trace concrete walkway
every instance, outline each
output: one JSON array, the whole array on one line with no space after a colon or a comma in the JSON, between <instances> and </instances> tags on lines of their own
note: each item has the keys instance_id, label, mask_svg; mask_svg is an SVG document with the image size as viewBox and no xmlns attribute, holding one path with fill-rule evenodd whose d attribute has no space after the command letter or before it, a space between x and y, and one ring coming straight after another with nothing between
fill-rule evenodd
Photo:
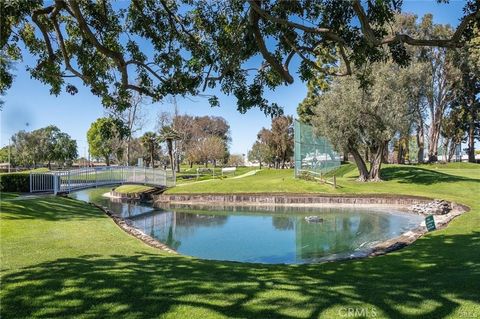
<instances>
[{"instance_id":1,"label":"concrete walkway","mask_svg":"<svg viewBox=\"0 0 480 319\"><path fill-rule=\"evenodd\" d=\"M256 170L250 171L238 176L233 177L230 179L237 179L246 177L254 175L259 171L261 170L260 169Z\"/></svg>"},{"instance_id":2,"label":"concrete walkway","mask_svg":"<svg viewBox=\"0 0 480 319\"><path fill-rule=\"evenodd\" d=\"M238 176L232 177L226 179L236 179L243 178L254 175L261 170L259 169L251 171L250 171ZM220 179L207 179L209 180L198 181L187 183L177 184L176 187L178 187L195 184L199 183L203 183L208 182L219 180Z\"/></svg>"}]
</instances>

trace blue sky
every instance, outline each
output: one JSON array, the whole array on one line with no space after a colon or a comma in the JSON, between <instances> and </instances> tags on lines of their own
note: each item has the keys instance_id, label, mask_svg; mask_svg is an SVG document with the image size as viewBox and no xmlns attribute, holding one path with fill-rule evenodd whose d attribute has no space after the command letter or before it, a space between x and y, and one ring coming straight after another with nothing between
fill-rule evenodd
<instances>
[{"instance_id":1,"label":"blue sky","mask_svg":"<svg viewBox=\"0 0 480 319\"><path fill-rule=\"evenodd\" d=\"M61 93L58 97L51 96L47 87L30 77L26 69L27 65L33 65L33 59L26 54L23 62L15 65L15 70L16 77L13 86L3 98L5 103L1 112L1 137L0 142L2 146L6 145L10 136L19 130L24 129L29 131L53 124L76 139L79 147L79 153L82 157L87 151L86 133L91 123L105 114L100 99L92 95L89 90L78 82L73 82L79 89L79 93L73 96L65 92ZM270 125L270 119L257 109L250 110L245 114L240 114L236 109L235 98L219 94L221 107L212 109L205 98L195 97L186 99L178 98L177 102L180 112L196 115L213 115L225 117L230 124L232 141L230 147L231 153L246 153L253 143L259 130ZM422 0L412 1L404 0L403 12L411 12L420 16L429 12L434 14L434 22L439 23L447 23L456 26L461 15L464 1L450 1L449 5L437 4L435 0ZM297 104L302 101L306 94L306 84L296 78L294 84L287 87L281 87L266 95L269 101L276 102L284 107L285 114L296 115ZM166 103L156 103L144 107L147 114L147 121L143 127L143 132L154 129L157 114L162 111L173 111L173 105Z\"/></svg>"}]
</instances>

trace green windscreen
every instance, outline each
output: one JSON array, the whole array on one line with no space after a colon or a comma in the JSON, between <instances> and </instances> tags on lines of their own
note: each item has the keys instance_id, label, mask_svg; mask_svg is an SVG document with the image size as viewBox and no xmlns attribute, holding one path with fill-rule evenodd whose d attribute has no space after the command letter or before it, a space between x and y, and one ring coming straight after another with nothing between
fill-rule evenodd
<instances>
[{"instance_id":1,"label":"green windscreen","mask_svg":"<svg viewBox=\"0 0 480 319\"><path fill-rule=\"evenodd\" d=\"M313 174L323 174L340 166L341 162L341 157L333 148L326 138L320 136L316 136L312 127L297 120L295 120L294 127L294 148L295 170L295 175L296 177L303 172L309 172Z\"/></svg>"}]
</instances>

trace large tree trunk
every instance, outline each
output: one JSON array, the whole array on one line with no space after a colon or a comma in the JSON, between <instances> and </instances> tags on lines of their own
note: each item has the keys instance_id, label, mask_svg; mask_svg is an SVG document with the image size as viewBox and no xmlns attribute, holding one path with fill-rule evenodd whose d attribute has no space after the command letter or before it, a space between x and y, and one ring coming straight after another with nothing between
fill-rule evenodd
<instances>
[{"instance_id":1,"label":"large tree trunk","mask_svg":"<svg viewBox=\"0 0 480 319\"><path fill-rule=\"evenodd\" d=\"M173 156L173 149L172 140L167 140L167 145L169 157L170 162L171 166L172 173L175 174L175 164Z\"/></svg>"},{"instance_id":2,"label":"large tree trunk","mask_svg":"<svg viewBox=\"0 0 480 319\"><path fill-rule=\"evenodd\" d=\"M129 166L130 166L130 147L131 139L131 135L129 135L127 139L126 146L126 165Z\"/></svg>"},{"instance_id":3,"label":"large tree trunk","mask_svg":"<svg viewBox=\"0 0 480 319\"><path fill-rule=\"evenodd\" d=\"M383 163L388 164L389 162L388 144L388 142L386 143L381 155L381 159Z\"/></svg>"},{"instance_id":4,"label":"large tree trunk","mask_svg":"<svg viewBox=\"0 0 480 319\"><path fill-rule=\"evenodd\" d=\"M450 157L448 155L450 140L449 142L448 138L445 138L443 153L443 161L448 162L450 162ZM454 146L454 144L452 141L452 146Z\"/></svg>"},{"instance_id":5,"label":"large tree trunk","mask_svg":"<svg viewBox=\"0 0 480 319\"><path fill-rule=\"evenodd\" d=\"M398 146L397 161L398 164L405 164L408 152L408 137L401 137L398 142Z\"/></svg>"},{"instance_id":6,"label":"large tree trunk","mask_svg":"<svg viewBox=\"0 0 480 319\"><path fill-rule=\"evenodd\" d=\"M109 157L111 156L105 156L105 158L106 166L110 166L110 162Z\"/></svg>"},{"instance_id":7,"label":"large tree trunk","mask_svg":"<svg viewBox=\"0 0 480 319\"><path fill-rule=\"evenodd\" d=\"M359 172L359 176L358 181L362 181L363 182L368 180L368 176L369 174L365 162L360 154L357 149L355 149L351 148L350 150L349 148L349 153L351 153L354 158L357 168Z\"/></svg>"},{"instance_id":8,"label":"large tree trunk","mask_svg":"<svg viewBox=\"0 0 480 319\"><path fill-rule=\"evenodd\" d=\"M440 131L441 123L437 121L431 124L429 135L428 152L428 162L434 162L438 161L438 143L440 135Z\"/></svg>"},{"instance_id":9,"label":"large tree trunk","mask_svg":"<svg viewBox=\"0 0 480 319\"><path fill-rule=\"evenodd\" d=\"M386 143L380 143L380 145L372 148L370 150L371 158L370 162L371 164L369 173L368 178L369 181L381 181L380 174L380 172L384 150L386 146Z\"/></svg>"},{"instance_id":10,"label":"large tree trunk","mask_svg":"<svg viewBox=\"0 0 480 319\"><path fill-rule=\"evenodd\" d=\"M452 161L454 154L455 156L456 147L457 149L457 145L452 139L448 154L448 158L447 161L450 162Z\"/></svg>"},{"instance_id":11,"label":"large tree trunk","mask_svg":"<svg viewBox=\"0 0 480 319\"><path fill-rule=\"evenodd\" d=\"M425 147L424 136L424 124L420 114L420 119L417 128L416 137L418 150L417 155L417 162L419 163L423 163L424 161L424 151Z\"/></svg>"},{"instance_id":12,"label":"large tree trunk","mask_svg":"<svg viewBox=\"0 0 480 319\"><path fill-rule=\"evenodd\" d=\"M472 119L469 124L468 135L468 161L472 163L474 163L476 162L475 157L475 140L474 135L475 127L475 123L472 115Z\"/></svg>"}]
</instances>

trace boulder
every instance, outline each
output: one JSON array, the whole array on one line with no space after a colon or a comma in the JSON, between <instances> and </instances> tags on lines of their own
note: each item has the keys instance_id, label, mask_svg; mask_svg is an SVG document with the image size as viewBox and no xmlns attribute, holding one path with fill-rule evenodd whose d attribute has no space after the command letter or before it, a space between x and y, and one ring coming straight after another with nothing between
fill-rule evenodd
<instances>
[{"instance_id":1,"label":"boulder","mask_svg":"<svg viewBox=\"0 0 480 319\"><path fill-rule=\"evenodd\" d=\"M444 215L448 213L452 210L452 206L450 202L443 200L436 200L427 203L417 204L410 207L410 211L411 211L418 214L429 215Z\"/></svg>"}]
</instances>

